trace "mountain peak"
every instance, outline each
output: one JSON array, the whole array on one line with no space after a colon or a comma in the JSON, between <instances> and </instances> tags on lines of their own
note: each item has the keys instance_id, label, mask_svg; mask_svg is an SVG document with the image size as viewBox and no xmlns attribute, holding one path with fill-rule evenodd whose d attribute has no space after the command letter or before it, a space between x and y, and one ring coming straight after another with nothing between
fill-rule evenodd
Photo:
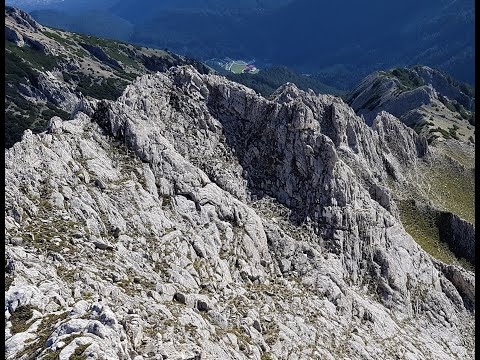
<instances>
[{"instance_id":1,"label":"mountain peak","mask_svg":"<svg viewBox=\"0 0 480 360\"><path fill-rule=\"evenodd\" d=\"M40 31L44 28L37 22L26 12L18 8L13 7L9 6L5 6L5 17L9 17L11 19L19 25L31 30Z\"/></svg>"}]
</instances>

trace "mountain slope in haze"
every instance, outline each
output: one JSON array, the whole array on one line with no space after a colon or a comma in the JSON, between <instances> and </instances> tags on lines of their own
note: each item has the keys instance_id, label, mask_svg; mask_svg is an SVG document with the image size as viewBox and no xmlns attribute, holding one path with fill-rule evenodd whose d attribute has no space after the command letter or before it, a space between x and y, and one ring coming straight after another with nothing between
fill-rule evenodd
<instances>
[{"instance_id":1,"label":"mountain slope in haze","mask_svg":"<svg viewBox=\"0 0 480 360\"><path fill-rule=\"evenodd\" d=\"M141 8L132 5L127 1L120 1L108 10L112 18L119 17L129 22L133 27L133 32L127 35L124 30L118 32L117 37L137 43L164 48L204 60L215 57L254 58L277 65L292 67L296 71L315 74L325 83L341 89L349 89L365 76L374 71L397 66L410 66L416 64L423 64L445 71L459 80L474 84L474 2L470 0L430 0L419 2L411 1L394 2L376 1L362 2L347 0L337 2L327 1L294 0L277 6L257 6L242 8L229 3L222 7L215 3L199 2L190 6L171 3L148 2ZM77 11L73 14L65 10L66 14L75 17L66 29L82 26L98 28L97 20L84 17ZM34 17L42 23L54 20L51 16L42 18L42 12L34 12Z\"/></svg>"},{"instance_id":2,"label":"mountain slope in haze","mask_svg":"<svg viewBox=\"0 0 480 360\"><path fill-rule=\"evenodd\" d=\"M140 21L151 19L151 15L171 11L177 12L210 13L218 13L225 14L241 12L262 11L278 8L292 1L293 0L244 0L240 1L226 0L166 0L162 1L148 0L142 2L142 7L138 7L136 0L123 0L117 2L111 9L112 13L120 16L136 24Z\"/></svg>"},{"instance_id":3,"label":"mountain slope in haze","mask_svg":"<svg viewBox=\"0 0 480 360\"><path fill-rule=\"evenodd\" d=\"M389 180L401 187L416 187L419 168L434 158L426 140L388 113L379 114L370 128L341 98L301 91L292 84L282 86L269 101L246 87L216 75L202 75L189 65L137 78L116 101L93 102L91 116L79 111L70 122L53 117L46 132L34 135L27 130L20 141L6 151L5 241L6 245L5 274L5 355L8 360L34 358L72 358L137 359L142 358L242 360L344 358L401 359L474 359L475 273L438 260L421 249L402 226L396 202L391 198ZM464 222L452 217L443 233L456 241L451 247L459 254L474 245L474 233Z\"/></svg>"},{"instance_id":4,"label":"mountain slope in haze","mask_svg":"<svg viewBox=\"0 0 480 360\"><path fill-rule=\"evenodd\" d=\"M116 4L117 0L94 0L96 1L88 0L6 0L5 4L9 6L16 7L28 11L51 9L60 10L64 10L68 12L73 11L96 10L105 10Z\"/></svg>"},{"instance_id":5,"label":"mountain slope in haze","mask_svg":"<svg viewBox=\"0 0 480 360\"><path fill-rule=\"evenodd\" d=\"M473 84L474 78L474 2L470 0L446 1L414 1L392 2L377 1L359 2L346 0L335 2L298 0L273 13L270 22L276 26L266 26L268 38L275 44L282 44L282 48L295 50L285 52L284 58L290 55L289 61L284 61L286 65L296 61L295 56L300 54L301 66L310 67L316 61L328 70L331 66L353 66L355 76L363 71L363 77L374 70L402 65L424 64L447 71L456 78ZM312 40L298 42L307 33ZM349 89L361 78L351 79ZM275 56L282 56L276 51Z\"/></svg>"},{"instance_id":6,"label":"mountain slope in haze","mask_svg":"<svg viewBox=\"0 0 480 360\"><path fill-rule=\"evenodd\" d=\"M60 29L68 29L69 32L75 32L124 41L128 41L134 31L134 25L128 21L114 14L107 10L89 9L67 13L62 11L48 9L46 10L40 10L32 12L37 20L53 28Z\"/></svg>"},{"instance_id":7,"label":"mountain slope in haze","mask_svg":"<svg viewBox=\"0 0 480 360\"><path fill-rule=\"evenodd\" d=\"M6 5L16 6L29 11L36 10L52 9L69 12L90 9L103 10L110 9L115 13L121 14L127 19L130 17L137 19L145 13L144 9L149 9L153 11L180 9L185 9L197 11L203 11L207 10L216 11L222 11L246 9L269 9L278 7L293 1L291 0L244 0L240 1L226 0L162 0L158 1L150 0L146 0L142 1L142 7L138 7L139 4L133 0L37 0L5 0Z\"/></svg>"}]
</instances>

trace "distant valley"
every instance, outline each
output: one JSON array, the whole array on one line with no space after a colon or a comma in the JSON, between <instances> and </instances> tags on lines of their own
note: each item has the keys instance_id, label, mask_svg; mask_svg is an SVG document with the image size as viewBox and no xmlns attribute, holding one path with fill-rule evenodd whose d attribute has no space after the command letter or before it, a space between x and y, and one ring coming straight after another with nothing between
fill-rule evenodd
<instances>
[{"instance_id":1,"label":"distant valley","mask_svg":"<svg viewBox=\"0 0 480 360\"><path fill-rule=\"evenodd\" d=\"M349 0L337 2L298 0L276 2L270 1L228 2L216 1L143 1L141 7L133 6L127 1L105 0L88 5L87 1L77 2L66 0L47 4L25 4L36 20L43 24L63 29L122 40L146 46L169 49L174 52L203 60L215 57L250 58L254 57L274 66L286 66L300 73L310 73L324 83L341 90L348 90L369 73L394 67L424 64L447 72L459 80L474 84L474 4L473 0L433 1L415 2L411 0L395 3L376 1L365 3Z\"/></svg>"}]
</instances>

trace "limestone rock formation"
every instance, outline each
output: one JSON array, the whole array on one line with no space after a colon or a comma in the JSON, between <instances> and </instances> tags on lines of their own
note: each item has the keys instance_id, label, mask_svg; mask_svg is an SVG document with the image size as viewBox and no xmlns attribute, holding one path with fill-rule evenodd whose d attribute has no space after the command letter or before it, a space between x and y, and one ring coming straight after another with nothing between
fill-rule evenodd
<instances>
[{"instance_id":1,"label":"limestone rock formation","mask_svg":"<svg viewBox=\"0 0 480 360\"><path fill-rule=\"evenodd\" d=\"M475 264L475 227L470 223L451 213L446 212L441 214L439 220L440 225L441 237L455 249L455 252L459 254L459 256L469 260L473 264Z\"/></svg>"},{"instance_id":2,"label":"limestone rock formation","mask_svg":"<svg viewBox=\"0 0 480 360\"><path fill-rule=\"evenodd\" d=\"M201 74L188 65L141 77L128 86L119 100L94 102L79 108L73 120L52 119L46 132L36 135L27 129L21 141L6 151L5 237L6 245L6 359L53 356L66 359L73 354L94 359L333 359L349 358L380 359L474 359L474 331L475 275L455 265L445 265L424 252L402 226L386 180L394 173L398 182L407 187L421 163L429 162L430 152L426 140L388 113L380 113L371 128L340 98L303 92L290 83L278 90L271 101L249 89L218 76Z\"/></svg>"}]
</instances>

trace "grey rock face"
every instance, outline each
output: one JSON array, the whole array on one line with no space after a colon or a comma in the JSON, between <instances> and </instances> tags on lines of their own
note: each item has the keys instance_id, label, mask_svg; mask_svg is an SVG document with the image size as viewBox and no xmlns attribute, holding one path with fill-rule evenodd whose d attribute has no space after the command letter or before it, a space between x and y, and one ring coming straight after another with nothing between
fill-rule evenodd
<instances>
[{"instance_id":1,"label":"grey rock face","mask_svg":"<svg viewBox=\"0 0 480 360\"><path fill-rule=\"evenodd\" d=\"M24 11L20 9L8 6L5 6L5 15L10 17L14 19L17 23L30 30L35 31L42 31L43 27L37 22L27 13Z\"/></svg>"},{"instance_id":2,"label":"grey rock face","mask_svg":"<svg viewBox=\"0 0 480 360\"><path fill-rule=\"evenodd\" d=\"M426 66L420 66L415 68L415 72L423 79L426 84L430 84L441 94L451 99L456 100L461 104L467 109L470 110L475 111L475 98L470 95L463 92L461 88L459 88L452 83L445 75L440 72L430 68Z\"/></svg>"},{"instance_id":3,"label":"grey rock face","mask_svg":"<svg viewBox=\"0 0 480 360\"><path fill-rule=\"evenodd\" d=\"M23 37L19 32L12 28L6 25L5 26L5 40L14 42L16 45L21 47L22 46L25 44Z\"/></svg>"},{"instance_id":4,"label":"grey rock face","mask_svg":"<svg viewBox=\"0 0 480 360\"><path fill-rule=\"evenodd\" d=\"M389 113L397 117L400 117L405 114L422 106L430 103L436 96L434 89L430 86L425 85L415 89L397 94L392 93L395 89L394 81L388 81L384 86L377 88L374 94L370 91L366 91L355 99L350 105L355 109L359 109L358 114L364 116L365 120L370 125L380 109ZM377 101L372 102L372 97L376 93L383 94ZM368 77L365 84L370 84ZM365 103L367 105L364 109Z\"/></svg>"},{"instance_id":5,"label":"grey rock face","mask_svg":"<svg viewBox=\"0 0 480 360\"><path fill-rule=\"evenodd\" d=\"M475 306L475 280L473 275L466 272L462 269L458 267L441 265L442 272L443 272L448 280L454 285L462 299L465 307L472 310Z\"/></svg>"},{"instance_id":6,"label":"grey rock face","mask_svg":"<svg viewBox=\"0 0 480 360\"><path fill-rule=\"evenodd\" d=\"M38 79L38 89L47 100L63 109L69 113L71 113L78 107L81 100L81 96L70 88L69 86L62 81L58 79L51 72L47 72L44 74L39 74Z\"/></svg>"},{"instance_id":7,"label":"grey rock face","mask_svg":"<svg viewBox=\"0 0 480 360\"><path fill-rule=\"evenodd\" d=\"M106 63L114 68L119 69L123 69L123 68L120 63L106 54L104 50L99 47L88 44L81 43L80 45L91 54L101 61Z\"/></svg>"},{"instance_id":8,"label":"grey rock face","mask_svg":"<svg viewBox=\"0 0 480 360\"><path fill-rule=\"evenodd\" d=\"M392 115L387 112L383 111L375 118L372 128L378 133L384 144L387 144L388 148L395 158L398 159L403 167L407 167L417 161L416 159L427 156L429 152L427 141L424 136L418 136L414 130L410 128L408 128Z\"/></svg>"},{"instance_id":9,"label":"grey rock face","mask_svg":"<svg viewBox=\"0 0 480 360\"><path fill-rule=\"evenodd\" d=\"M466 259L475 265L475 229L473 225L466 221L451 213L444 213L446 212L440 214L439 221L440 237L451 246L453 250L458 256Z\"/></svg>"},{"instance_id":10,"label":"grey rock face","mask_svg":"<svg viewBox=\"0 0 480 360\"><path fill-rule=\"evenodd\" d=\"M27 131L22 140L6 152L6 237L24 237L24 243L6 246L14 278L6 292L6 357L15 360L21 351L42 355L57 351L64 357L78 349L93 358L124 359L146 358L279 359L396 358L437 359L474 358L474 314L470 303L474 302L474 274L432 260L405 231L399 222L397 209L384 182L393 168L407 182L415 173L417 163L429 157L426 141L388 114L381 114L371 129L341 99L302 92L290 84L279 90L270 102L249 89L213 75L201 75L190 67L172 68L167 74L146 75L131 84L117 101L94 104L91 116L79 111L74 120L58 124L52 120L49 132L37 135ZM33 305L37 319L26 331L15 326L18 306ZM113 245L108 251L100 251L93 240ZM25 214L14 220L11 209L22 208ZM37 338L46 331L50 334L45 344ZM47 257L47 252L56 253L63 257ZM52 322L52 314L62 315ZM26 339L33 339L27 349Z\"/></svg>"}]
</instances>

